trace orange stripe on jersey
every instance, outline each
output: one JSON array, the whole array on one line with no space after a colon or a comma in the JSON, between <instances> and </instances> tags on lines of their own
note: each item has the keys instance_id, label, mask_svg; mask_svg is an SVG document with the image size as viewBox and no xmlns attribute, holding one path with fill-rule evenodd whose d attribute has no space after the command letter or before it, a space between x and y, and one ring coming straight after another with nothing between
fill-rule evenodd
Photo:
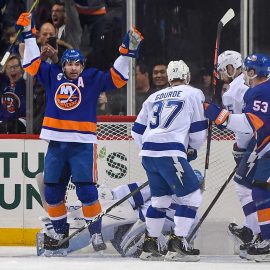
<instances>
[{"instance_id":1,"label":"orange stripe on jersey","mask_svg":"<svg viewBox=\"0 0 270 270\"><path fill-rule=\"evenodd\" d=\"M56 129L66 130L70 130L87 132L91 132L96 133L96 123L90 122L82 122L67 120L62 120L49 117L44 117L43 123L43 127L44 126Z\"/></svg>"},{"instance_id":2,"label":"orange stripe on jersey","mask_svg":"<svg viewBox=\"0 0 270 270\"><path fill-rule=\"evenodd\" d=\"M93 183L97 183L98 179L97 168L97 144L93 144Z\"/></svg>"},{"instance_id":3,"label":"orange stripe on jersey","mask_svg":"<svg viewBox=\"0 0 270 270\"><path fill-rule=\"evenodd\" d=\"M257 148L257 151L262 147L266 145L270 140L270 135L268 136L267 136Z\"/></svg>"},{"instance_id":4,"label":"orange stripe on jersey","mask_svg":"<svg viewBox=\"0 0 270 270\"><path fill-rule=\"evenodd\" d=\"M262 120L257 116L251 113L246 113L246 114L251 122L255 130L256 130L260 129L263 125L264 124Z\"/></svg>"},{"instance_id":5,"label":"orange stripe on jersey","mask_svg":"<svg viewBox=\"0 0 270 270\"><path fill-rule=\"evenodd\" d=\"M106 14L106 8L104 7L101 8L96 10L92 9L89 9L81 8L77 6L76 6L78 13L88 15L101 15Z\"/></svg>"},{"instance_id":6,"label":"orange stripe on jersey","mask_svg":"<svg viewBox=\"0 0 270 270\"><path fill-rule=\"evenodd\" d=\"M259 210L257 211L258 215L258 220L259 222L263 222L270 221L270 208L268 208L266 209Z\"/></svg>"},{"instance_id":7,"label":"orange stripe on jersey","mask_svg":"<svg viewBox=\"0 0 270 270\"><path fill-rule=\"evenodd\" d=\"M94 204L90 205L83 205L82 208L83 214L85 219L89 219L96 216L97 215L101 212L101 206L99 201L95 202Z\"/></svg>"},{"instance_id":8,"label":"orange stripe on jersey","mask_svg":"<svg viewBox=\"0 0 270 270\"><path fill-rule=\"evenodd\" d=\"M64 203L62 203L58 205L48 205L48 215L53 218L62 217L62 216L66 216L67 212L66 208Z\"/></svg>"},{"instance_id":9,"label":"orange stripe on jersey","mask_svg":"<svg viewBox=\"0 0 270 270\"><path fill-rule=\"evenodd\" d=\"M112 68L111 67L110 71L113 82L116 87L119 88L124 87L122 86L126 85L127 82L121 78L119 74L117 74L115 70Z\"/></svg>"},{"instance_id":10,"label":"orange stripe on jersey","mask_svg":"<svg viewBox=\"0 0 270 270\"><path fill-rule=\"evenodd\" d=\"M25 67L24 68L26 72L32 76L35 76L37 73L39 69L41 63L41 59L39 58L37 59L30 64L29 66Z\"/></svg>"}]
</instances>

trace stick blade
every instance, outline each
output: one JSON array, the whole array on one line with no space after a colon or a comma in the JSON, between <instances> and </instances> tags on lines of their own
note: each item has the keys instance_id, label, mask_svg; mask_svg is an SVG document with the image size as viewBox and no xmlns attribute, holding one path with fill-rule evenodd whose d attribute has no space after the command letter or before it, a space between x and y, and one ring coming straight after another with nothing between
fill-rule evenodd
<instances>
[{"instance_id":1,"label":"stick blade","mask_svg":"<svg viewBox=\"0 0 270 270\"><path fill-rule=\"evenodd\" d=\"M231 7L225 14L220 21L223 25L224 27L235 15L235 13L233 9Z\"/></svg>"}]
</instances>

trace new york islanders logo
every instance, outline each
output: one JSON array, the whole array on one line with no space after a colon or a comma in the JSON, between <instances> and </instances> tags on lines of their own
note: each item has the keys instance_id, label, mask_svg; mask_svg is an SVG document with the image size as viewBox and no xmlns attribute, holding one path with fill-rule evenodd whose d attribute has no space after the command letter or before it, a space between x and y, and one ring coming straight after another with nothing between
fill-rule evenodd
<instances>
[{"instance_id":1,"label":"new york islanders logo","mask_svg":"<svg viewBox=\"0 0 270 270\"><path fill-rule=\"evenodd\" d=\"M55 96L55 103L57 107L63 110L70 110L74 109L79 106L79 105L81 102L81 93L79 88L75 85L71 83L64 83L60 85L56 91Z\"/></svg>"}]
</instances>

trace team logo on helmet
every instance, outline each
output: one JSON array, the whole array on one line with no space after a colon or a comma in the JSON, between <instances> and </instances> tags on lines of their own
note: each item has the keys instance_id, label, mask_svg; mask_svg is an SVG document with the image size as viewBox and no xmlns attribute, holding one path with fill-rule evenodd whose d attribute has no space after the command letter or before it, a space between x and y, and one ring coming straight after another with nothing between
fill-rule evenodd
<instances>
[{"instance_id":1,"label":"team logo on helmet","mask_svg":"<svg viewBox=\"0 0 270 270\"><path fill-rule=\"evenodd\" d=\"M79 106L79 105L81 102L81 92L79 88L75 85L71 83L64 83L60 85L56 91L55 96L55 103L57 107L63 110L70 110L74 109Z\"/></svg>"},{"instance_id":2,"label":"team logo on helmet","mask_svg":"<svg viewBox=\"0 0 270 270\"><path fill-rule=\"evenodd\" d=\"M252 55L248 58L250 58L250 60L254 62L257 61L257 56L256 55Z\"/></svg>"}]
</instances>

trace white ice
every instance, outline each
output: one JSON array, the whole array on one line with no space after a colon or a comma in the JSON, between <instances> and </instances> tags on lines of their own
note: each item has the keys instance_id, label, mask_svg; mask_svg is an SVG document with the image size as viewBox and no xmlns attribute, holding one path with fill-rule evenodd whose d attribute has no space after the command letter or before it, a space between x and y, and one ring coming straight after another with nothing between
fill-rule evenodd
<instances>
[{"instance_id":1,"label":"white ice","mask_svg":"<svg viewBox=\"0 0 270 270\"><path fill-rule=\"evenodd\" d=\"M156 262L152 261L148 262L142 261L136 258L124 258L117 254L110 248L102 254L97 254L86 248L84 251L70 254L66 257L58 258L49 258L36 256L36 252L34 247L0 247L0 270L115 270L196 270L247 270L254 269L258 270L265 269L270 270L270 263L258 263L241 260L238 256L201 256L201 260L198 262Z\"/></svg>"}]
</instances>

